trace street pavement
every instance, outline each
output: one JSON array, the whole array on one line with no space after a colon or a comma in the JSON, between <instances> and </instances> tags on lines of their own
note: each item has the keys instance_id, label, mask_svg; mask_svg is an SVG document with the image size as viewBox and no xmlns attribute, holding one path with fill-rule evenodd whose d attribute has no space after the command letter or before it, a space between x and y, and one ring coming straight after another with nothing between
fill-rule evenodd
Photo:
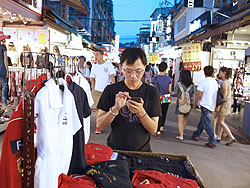
<instances>
[{"instance_id":1,"label":"street pavement","mask_svg":"<svg viewBox=\"0 0 250 188\"><path fill-rule=\"evenodd\" d=\"M227 117L226 120L230 127L238 142L229 147L230 146L225 146L226 138L223 139L221 143L218 143L215 149L208 148L203 145L207 142L208 137L204 130L199 141L193 141L191 137L192 133L196 128L198 124L200 116L200 110L193 110L190 114L185 132L185 136L183 141L180 141L174 138L178 133L177 115L175 113L175 102L172 102L170 105L165 126L163 138L159 139L155 138L155 136L151 136L151 147L153 152L167 154L184 154L188 156L201 177L208 188L250 188L250 145L249 138L246 137L237 130L237 126L240 126L242 120L239 115L233 114ZM91 133L89 142L93 142L106 145L106 140L110 131L110 125L105 129L102 134L95 134L95 114L94 111L91 115ZM0 149L2 146L2 142L4 135L6 124L0 124Z\"/></svg>"}]
</instances>

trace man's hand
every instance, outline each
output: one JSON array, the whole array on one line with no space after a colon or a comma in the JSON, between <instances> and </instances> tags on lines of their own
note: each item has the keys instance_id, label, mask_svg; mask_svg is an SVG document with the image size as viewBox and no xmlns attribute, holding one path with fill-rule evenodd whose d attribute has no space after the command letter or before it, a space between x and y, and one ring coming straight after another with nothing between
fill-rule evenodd
<instances>
[{"instance_id":1,"label":"man's hand","mask_svg":"<svg viewBox=\"0 0 250 188\"><path fill-rule=\"evenodd\" d=\"M137 116L141 116L145 114L145 111L143 107L144 102L142 98L140 98L140 102L137 102L133 100L128 100L127 103L128 109L133 113L139 115Z\"/></svg>"},{"instance_id":2,"label":"man's hand","mask_svg":"<svg viewBox=\"0 0 250 188\"><path fill-rule=\"evenodd\" d=\"M118 92L120 93L116 94L115 102L115 106L112 107L112 111L115 113L118 113L120 109L126 105L127 99L132 98L129 96L129 92Z\"/></svg>"}]
</instances>

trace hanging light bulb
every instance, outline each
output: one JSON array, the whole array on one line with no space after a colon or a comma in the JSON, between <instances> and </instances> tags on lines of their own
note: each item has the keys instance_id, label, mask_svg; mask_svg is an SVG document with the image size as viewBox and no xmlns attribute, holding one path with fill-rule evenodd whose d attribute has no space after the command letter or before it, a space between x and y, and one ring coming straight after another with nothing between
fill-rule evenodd
<instances>
[{"instance_id":1,"label":"hanging light bulb","mask_svg":"<svg viewBox=\"0 0 250 188\"><path fill-rule=\"evenodd\" d=\"M27 24L27 20L25 19L23 19L23 24L26 25Z\"/></svg>"}]
</instances>

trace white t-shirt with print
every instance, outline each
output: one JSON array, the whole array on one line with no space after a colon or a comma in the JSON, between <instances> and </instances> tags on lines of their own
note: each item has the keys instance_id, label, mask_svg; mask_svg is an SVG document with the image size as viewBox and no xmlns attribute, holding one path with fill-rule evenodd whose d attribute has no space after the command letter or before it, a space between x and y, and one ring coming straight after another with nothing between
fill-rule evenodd
<instances>
[{"instance_id":1,"label":"white t-shirt with print","mask_svg":"<svg viewBox=\"0 0 250 188\"><path fill-rule=\"evenodd\" d=\"M115 70L113 66L110 62L105 61L103 64L99 64L97 63L92 66L90 77L93 78L95 78L95 86L94 90L96 90L102 92L106 86L110 84L110 75L114 75L115 74Z\"/></svg>"},{"instance_id":2,"label":"white t-shirt with print","mask_svg":"<svg viewBox=\"0 0 250 188\"><path fill-rule=\"evenodd\" d=\"M216 106L217 93L218 89L218 85L217 81L213 78L212 77L208 77L198 83L198 88L196 89L203 92L203 93L202 97L200 101L200 105L206 108L211 111L214 111Z\"/></svg>"},{"instance_id":3,"label":"white t-shirt with print","mask_svg":"<svg viewBox=\"0 0 250 188\"><path fill-rule=\"evenodd\" d=\"M45 85L37 94L35 99L34 110L36 116L35 121L37 128L34 139L35 145L37 149L37 158L35 166L35 175L34 180L35 184L35 188L58 188L58 176L62 173L67 174L70 164L72 154L73 146L73 136L82 126L78 116L76 107L73 95L68 89L67 84L65 80L59 77L59 84L64 86L64 91L60 90L58 85L56 85L53 79L48 80Z\"/></svg>"}]
</instances>

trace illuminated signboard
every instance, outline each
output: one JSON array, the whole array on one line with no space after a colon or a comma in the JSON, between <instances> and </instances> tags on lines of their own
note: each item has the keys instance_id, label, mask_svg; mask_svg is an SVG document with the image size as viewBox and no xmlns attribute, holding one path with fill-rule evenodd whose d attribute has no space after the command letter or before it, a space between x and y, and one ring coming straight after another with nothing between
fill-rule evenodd
<instances>
[{"instance_id":1,"label":"illuminated signboard","mask_svg":"<svg viewBox=\"0 0 250 188\"><path fill-rule=\"evenodd\" d=\"M189 28L189 33L191 33L197 30L203 29L204 28L212 23L211 19L212 15L211 17L211 11L207 11L195 19L191 22L190 21Z\"/></svg>"},{"instance_id":2,"label":"illuminated signboard","mask_svg":"<svg viewBox=\"0 0 250 188\"><path fill-rule=\"evenodd\" d=\"M184 0L184 7L192 8L199 7L203 7L203 0Z\"/></svg>"},{"instance_id":3,"label":"illuminated signboard","mask_svg":"<svg viewBox=\"0 0 250 188\"><path fill-rule=\"evenodd\" d=\"M191 44L186 44L182 46L183 54L183 60L184 70L197 71L201 70L201 65L200 54L201 48L200 43L195 43Z\"/></svg>"},{"instance_id":4,"label":"illuminated signboard","mask_svg":"<svg viewBox=\"0 0 250 188\"><path fill-rule=\"evenodd\" d=\"M202 27L201 22L201 21L199 18L198 20L194 20L194 21L190 23L190 28L189 29L190 33Z\"/></svg>"}]
</instances>

